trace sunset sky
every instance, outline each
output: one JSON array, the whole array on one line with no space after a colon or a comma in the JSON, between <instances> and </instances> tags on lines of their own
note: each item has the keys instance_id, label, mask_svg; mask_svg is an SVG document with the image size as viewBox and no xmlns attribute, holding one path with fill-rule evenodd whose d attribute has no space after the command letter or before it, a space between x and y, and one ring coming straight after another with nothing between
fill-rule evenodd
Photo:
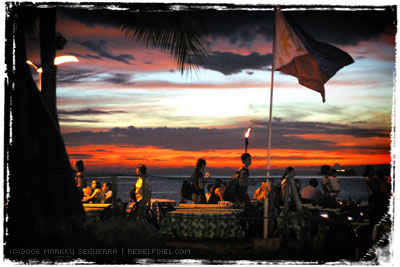
<instances>
[{"instance_id":1,"label":"sunset sky","mask_svg":"<svg viewBox=\"0 0 400 267\"><path fill-rule=\"evenodd\" d=\"M84 160L87 171L132 172L138 163L145 163L152 172L170 168L175 171L194 166L197 158L206 158L208 168L225 169L228 174L240 166L240 156L244 151L244 134L248 127L252 127L249 143L249 151L253 157L252 169L266 173L269 102L271 76L273 9L252 11L242 9L218 10L209 8L202 11L209 33L210 53L207 61L196 71L180 74L173 59L161 51L144 48L125 36L94 10L84 9L78 12L64 10L57 13L57 30L69 41L63 51L57 51L57 55L76 55L80 63L69 63L58 66L57 87L57 103L61 129L71 162L80 159ZM355 62L343 68L325 84L326 102L322 103L320 94L298 84L297 79L275 71L273 109L271 169L291 166L297 168L332 164L349 165L387 164L391 162L390 151L395 62L396 10L384 6L373 9L314 10L290 11L294 19L317 40L332 44L349 53ZM40 66L37 43L33 37L28 45L28 58ZM37 75L32 67L33 76L37 81Z\"/></svg>"}]
</instances>

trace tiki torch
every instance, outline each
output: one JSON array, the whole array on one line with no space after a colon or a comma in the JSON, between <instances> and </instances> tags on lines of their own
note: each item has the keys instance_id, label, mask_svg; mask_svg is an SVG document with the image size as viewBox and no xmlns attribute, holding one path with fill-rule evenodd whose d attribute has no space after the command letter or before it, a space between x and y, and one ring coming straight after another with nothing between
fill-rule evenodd
<instances>
[{"instance_id":1,"label":"tiki torch","mask_svg":"<svg viewBox=\"0 0 400 267\"><path fill-rule=\"evenodd\" d=\"M248 139L250 134L251 128L248 128L248 129L245 135L245 153L247 153L248 143Z\"/></svg>"}]
</instances>

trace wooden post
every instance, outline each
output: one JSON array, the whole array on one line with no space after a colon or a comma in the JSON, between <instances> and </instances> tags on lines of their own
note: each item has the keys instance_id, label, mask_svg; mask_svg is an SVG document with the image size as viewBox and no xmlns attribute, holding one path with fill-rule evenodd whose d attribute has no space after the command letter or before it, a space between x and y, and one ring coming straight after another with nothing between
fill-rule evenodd
<instances>
[{"instance_id":1,"label":"wooden post","mask_svg":"<svg viewBox=\"0 0 400 267\"><path fill-rule=\"evenodd\" d=\"M293 196L297 211L301 211L302 210L302 206L301 205L299 196L297 192L297 188L294 181L294 171L291 171L288 176L289 183L293 193Z\"/></svg>"},{"instance_id":2,"label":"wooden post","mask_svg":"<svg viewBox=\"0 0 400 267\"><path fill-rule=\"evenodd\" d=\"M275 194L275 184L274 184L272 179L270 180L271 184L271 192L269 195L269 221L268 225L269 229L269 232L273 231L274 227L275 211L274 207L275 203L274 204Z\"/></svg>"},{"instance_id":3,"label":"wooden post","mask_svg":"<svg viewBox=\"0 0 400 267\"><path fill-rule=\"evenodd\" d=\"M113 175L111 179L112 179L112 204L114 208L115 209L118 199L118 190L117 179L115 175Z\"/></svg>"},{"instance_id":4,"label":"wooden post","mask_svg":"<svg viewBox=\"0 0 400 267\"><path fill-rule=\"evenodd\" d=\"M275 58L276 50L276 43L275 30L274 28L273 39L273 52L271 75L270 99L270 101L269 120L268 127L268 133L269 131L268 138L268 144L267 165L267 179L271 178L270 177L270 153L271 147L272 127L272 115L273 97L274 79L274 75L276 56ZM275 26L276 24L277 17L276 14L276 6L274 9L274 16Z\"/></svg>"},{"instance_id":5,"label":"wooden post","mask_svg":"<svg viewBox=\"0 0 400 267\"><path fill-rule=\"evenodd\" d=\"M294 170L292 170L288 175L287 179L292 190L293 196L293 200L294 200L297 212L297 214L296 218L298 219L298 223L301 225L302 216L301 215L302 207L300 201L299 196L296 185L294 179ZM302 249L305 249L304 243L307 244L307 238L303 237L301 237L299 245ZM293 220L295 219L293 218L292 218Z\"/></svg>"},{"instance_id":6,"label":"wooden post","mask_svg":"<svg viewBox=\"0 0 400 267\"><path fill-rule=\"evenodd\" d=\"M268 237L268 222L269 218L268 214L269 204L269 199L268 184L268 183L269 178L267 181L266 198L264 200L264 220L263 235L264 239L267 239Z\"/></svg>"},{"instance_id":7,"label":"wooden post","mask_svg":"<svg viewBox=\"0 0 400 267\"><path fill-rule=\"evenodd\" d=\"M267 183L270 178L270 153L271 147L272 125L272 113L273 97L274 79L275 61L276 47L275 42L276 44L275 37L275 32L274 30L273 37L273 53L271 74L270 101L269 119L268 128L268 144L267 165L267 176L266 174L267 181ZM268 201L269 197L267 191L267 197L264 202L264 239L268 239L268 207L269 209ZM274 16L275 26L276 24L276 18L277 20L276 11L276 7L274 10Z\"/></svg>"},{"instance_id":8,"label":"wooden post","mask_svg":"<svg viewBox=\"0 0 400 267\"><path fill-rule=\"evenodd\" d=\"M285 221L284 228L285 238L289 237L288 236L288 223L289 217L288 219L289 207L289 185L288 178L286 178L286 182L285 180L283 191L284 191L284 209Z\"/></svg>"}]
</instances>

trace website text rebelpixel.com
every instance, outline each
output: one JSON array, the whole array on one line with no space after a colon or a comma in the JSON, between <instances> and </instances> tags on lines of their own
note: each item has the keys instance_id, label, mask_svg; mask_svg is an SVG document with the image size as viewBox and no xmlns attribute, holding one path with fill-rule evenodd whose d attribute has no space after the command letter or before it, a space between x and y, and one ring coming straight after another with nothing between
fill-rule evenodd
<instances>
[{"instance_id":1,"label":"website text rebelpixel.com","mask_svg":"<svg viewBox=\"0 0 400 267\"><path fill-rule=\"evenodd\" d=\"M147 248L131 248L109 249L102 249L98 248L92 249L88 248L82 249L62 249L64 248L56 249L24 249L14 248L9 250L9 255L32 256L66 256L85 255L89 256L96 255L191 255L191 249L181 248L172 249L168 248L157 249Z\"/></svg>"}]
</instances>

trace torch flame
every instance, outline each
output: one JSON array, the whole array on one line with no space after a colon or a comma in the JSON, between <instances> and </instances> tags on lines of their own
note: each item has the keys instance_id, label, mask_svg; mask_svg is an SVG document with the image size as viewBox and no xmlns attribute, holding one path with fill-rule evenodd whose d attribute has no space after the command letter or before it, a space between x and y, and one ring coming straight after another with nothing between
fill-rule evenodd
<instances>
[{"instance_id":1,"label":"torch flame","mask_svg":"<svg viewBox=\"0 0 400 267\"><path fill-rule=\"evenodd\" d=\"M251 128L248 128L248 129L245 135L245 138L248 138L250 134Z\"/></svg>"},{"instance_id":2,"label":"torch flame","mask_svg":"<svg viewBox=\"0 0 400 267\"><path fill-rule=\"evenodd\" d=\"M79 62L79 61L75 56L71 56L68 55L64 56L59 56L54 59L54 65L57 65L68 62Z\"/></svg>"}]
</instances>

